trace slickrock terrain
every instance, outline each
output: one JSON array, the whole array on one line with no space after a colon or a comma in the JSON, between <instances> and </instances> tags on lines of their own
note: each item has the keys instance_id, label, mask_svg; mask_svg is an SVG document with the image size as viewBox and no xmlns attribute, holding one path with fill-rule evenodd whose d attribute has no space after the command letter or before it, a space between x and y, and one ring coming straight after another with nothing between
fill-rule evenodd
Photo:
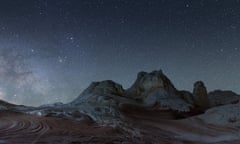
<instances>
[{"instance_id":1,"label":"slickrock terrain","mask_svg":"<svg viewBox=\"0 0 240 144\"><path fill-rule=\"evenodd\" d=\"M98 82L94 82L74 100L68 104L59 103L44 105L37 107L31 107L14 105L3 101L0 102L0 143L12 144L21 143L25 144L46 143L66 144L87 143L114 143L118 144L122 143L126 144L130 143L149 144L204 144L208 143L215 144L240 144L240 98L237 94L227 91L216 91L208 93L205 84L201 81L196 82L193 87L193 92L176 89L168 77L161 71L161 70L148 73L143 71L139 73L135 82L129 89L123 89L121 85L109 80Z\"/></svg>"}]
</instances>

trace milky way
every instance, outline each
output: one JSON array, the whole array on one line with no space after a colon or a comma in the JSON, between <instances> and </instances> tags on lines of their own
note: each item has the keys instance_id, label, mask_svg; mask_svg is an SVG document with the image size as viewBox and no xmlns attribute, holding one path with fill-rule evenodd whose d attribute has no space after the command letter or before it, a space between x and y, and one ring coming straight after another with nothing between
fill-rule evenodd
<instances>
[{"instance_id":1,"label":"milky way","mask_svg":"<svg viewBox=\"0 0 240 144\"><path fill-rule=\"evenodd\" d=\"M138 71L149 71L161 69L169 76L178 89L192 90L192 84L198 80L203 80L209 90L218 89L228 89L239 93L240 77L239 69L240 65L240 0L201 0L197 1L183 0L116 0L112 1L106 0L26 0L17 0L13 1L3 0L0 6L0 98L14 103L30 105L37 105L59 101L66 102L73 100L93 81L111 79L122 84L126 88L132 84Z\"/></svg>"}]
</instances>

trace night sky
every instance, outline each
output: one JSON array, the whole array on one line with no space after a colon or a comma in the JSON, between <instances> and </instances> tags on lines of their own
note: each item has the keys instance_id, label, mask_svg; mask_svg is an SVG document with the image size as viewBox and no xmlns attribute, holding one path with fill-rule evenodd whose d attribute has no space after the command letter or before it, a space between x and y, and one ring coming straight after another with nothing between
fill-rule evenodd
<instances>
[{"instance_id":1,"label":"night sky","mask_svg":"<svg viewBox=\"0 0 240 144\"><path fill-rule=\"evenodd\" d=\"M232 90L240 94L240 0L0 0L0 99L19 104L34 105L57 102L69 102L75 98L93 81L110 79L122 84L124 88L128 88L134 81L139 71L149 71L163 69L164 73L169 77L178 89L184 89L192 91L193 83L198 80L203 80L208 90L221 89Z\"/></svg>"}]
</instances>

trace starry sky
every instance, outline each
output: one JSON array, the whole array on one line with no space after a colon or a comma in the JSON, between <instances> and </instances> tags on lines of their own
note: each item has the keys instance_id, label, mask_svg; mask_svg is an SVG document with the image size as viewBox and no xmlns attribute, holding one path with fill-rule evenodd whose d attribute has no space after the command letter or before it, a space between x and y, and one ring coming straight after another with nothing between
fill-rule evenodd
<instances>
[{"instance_id":1,"label":"starry sky","mask_svg":"<svg viewBox=\"0 0 240 144\"><path fill-rule=\"evenodd\" d=\"M128 88L134 81L139 71L149 71L163 69L164 73L169 77L178 89L184 89L192 91L193 83L198 80L203 80L209 91L216 89L232 90L240 94L240 0L23 0L1 0L0 7L0 99L19 104L32 105L36 106L46 103L52 103L60 101L65 103L74 99L93 81L98 81L110 79L122 84L124 88Z\"/></svg>"}]
</instances>

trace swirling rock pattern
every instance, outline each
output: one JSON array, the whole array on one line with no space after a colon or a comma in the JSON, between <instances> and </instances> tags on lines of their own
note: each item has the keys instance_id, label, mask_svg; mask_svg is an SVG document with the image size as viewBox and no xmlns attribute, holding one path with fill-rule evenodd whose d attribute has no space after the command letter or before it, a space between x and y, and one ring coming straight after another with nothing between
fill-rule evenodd
<instances>
[{"instance_id":1,"label":"swirling rock pattern","mask_svg":"<svg viewBox=\"0 0 240 144\"><path fill-rule=\"evenodd\" d=\"M119 144L123 143L128 144L133 143L146 144L144 143L155 144L165 144L169 143L176 144L204 144L208 143L215 144L224 144L228 143L235 144L239 144L240 140L240 128L223 126L206 123L204 120L199 117L194 117L189 119L179 120L167 120L142 115L140 111L136 113L130 113L130 115L125 115L124 121L127 121L131 127L127 130L120 127L113 128L106 126L99 126L88 120L76 121L53 117L45 117L25 114L8 111L0 111L0 144L36 144L38 143L42 144L46 143L53 144L67 144L90 143L108 143Z\"/></svg>"},{"instance_id":2,"label":"swirling rock pattern","mask_svg":"<svg viewBox=\"0 0 240 144\"><path fill-rule=\"evenodd\" d=\"M0 111L0 144L23 144L48 143L59 144L64 143L62 144L75 143L99 143L118 142L122 142L123 137L121 133L122 132L110 127L104 127L98 126L90 121L77 121L67 120L59 118L49 117L43 117L31 115L24 114L8 111ZM124 137L125 141L132 142L127 136Z\"/></svg>"}]
</instances>

